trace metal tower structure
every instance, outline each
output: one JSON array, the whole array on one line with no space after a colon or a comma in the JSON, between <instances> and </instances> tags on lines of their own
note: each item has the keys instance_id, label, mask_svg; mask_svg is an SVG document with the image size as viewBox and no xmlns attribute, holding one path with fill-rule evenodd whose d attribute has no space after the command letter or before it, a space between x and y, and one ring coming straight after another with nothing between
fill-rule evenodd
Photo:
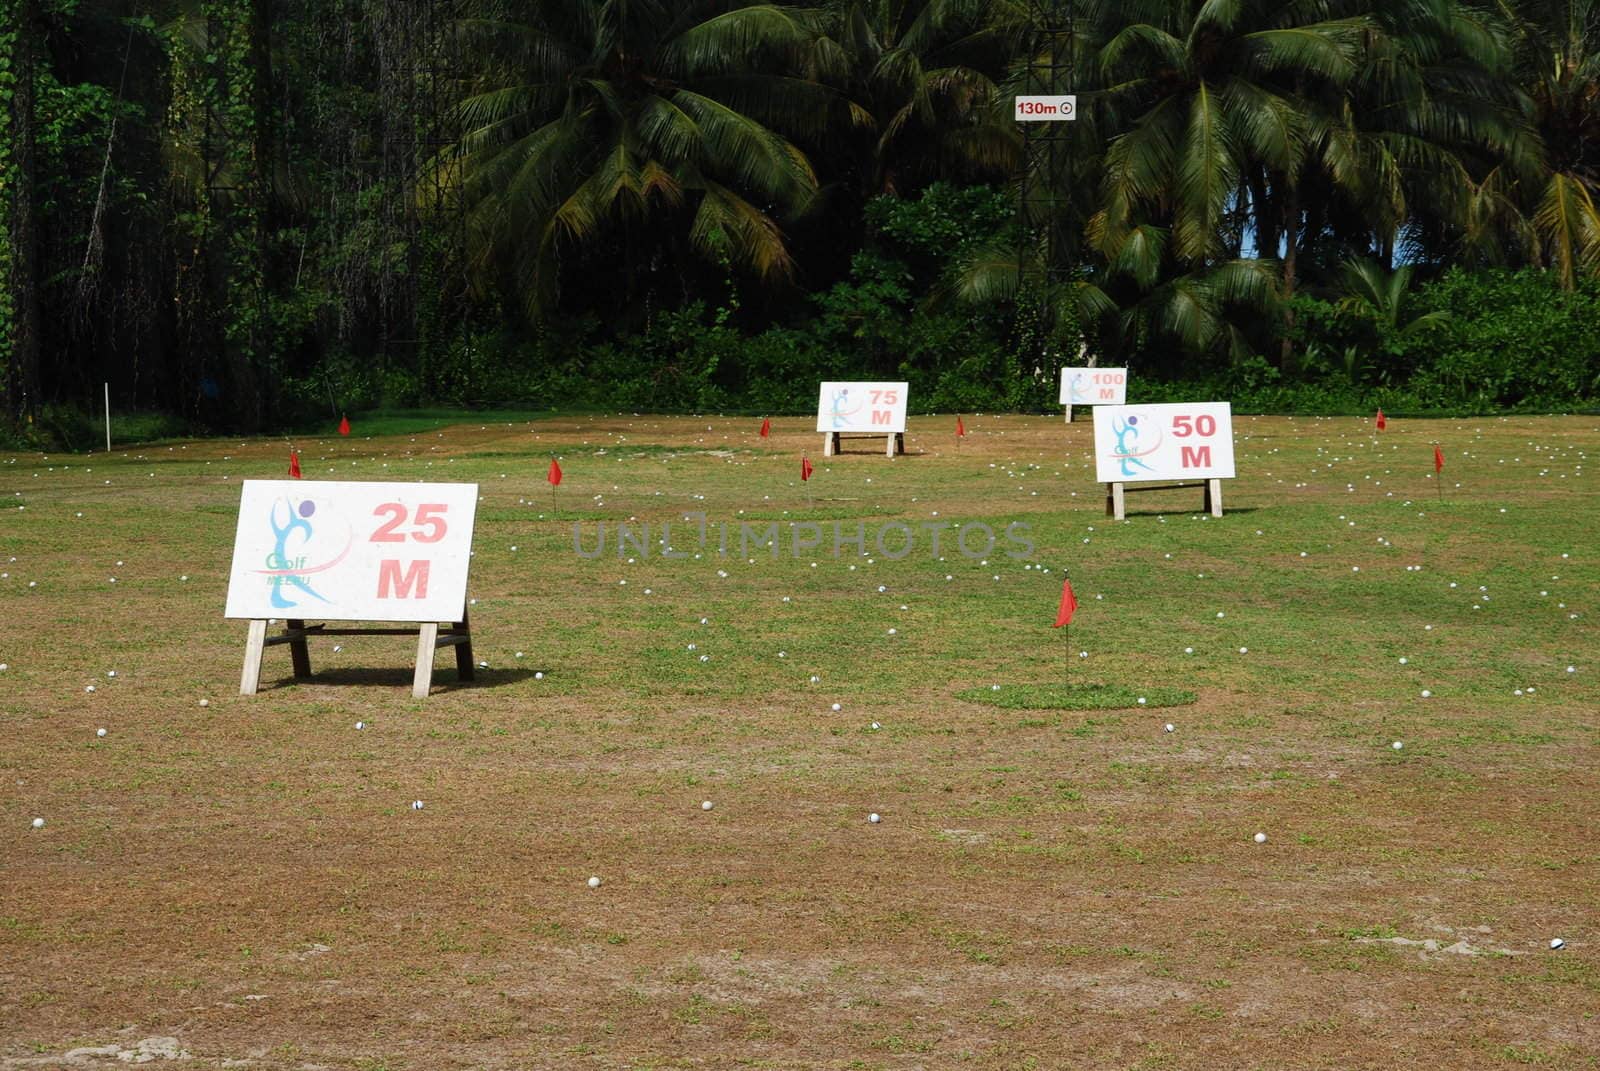
<instances>
[{"instance_id":1,"label":"metal tower structure","mask_svg":"<svg viewBox=\"0 0 1600 1071\"><path fill-rule=\"evenodd\" d=\"M1071 124L1060 116L1042 117L1040 122L1018 115L1023 124L1024 164L1019 197L1019 303L1034 316L1034 340L1039 358L1052 356L1045 329L1048 320L1042 303L1071 277L1076 244L1071 233ZM1029 28L1025 68L1020 93L1054 97L1075 93L1073 68L1075 0L1028 0Z\"/></svg>"}]
</instances>

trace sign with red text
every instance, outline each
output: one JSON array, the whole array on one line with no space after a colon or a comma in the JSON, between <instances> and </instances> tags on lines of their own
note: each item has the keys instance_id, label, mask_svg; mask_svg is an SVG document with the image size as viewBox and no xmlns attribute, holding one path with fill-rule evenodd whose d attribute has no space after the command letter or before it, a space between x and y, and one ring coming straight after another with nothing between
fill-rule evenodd
<instances>
[{"instance_id":1,"label":"sign with red text","mask_svg":"<svg viewBox=\"0 0 1600 1071\"><path fill-rule=\"evenodd\" d=\"M225 614L229 618L455 622L463 620L478 488L476 484L377 483L288 480L245 482L242 492Z\"/></svg>"},{"instance_id":2,"label":"sign with red text","mask_svg":"<svg viewBox=\"0 0 1600 1071\"><path fill-rule=\"evenodd\" d=\"M1120 405L1126 402L1127 368L1064 367L1061 371L1060 404L1065 406L1082 405Z\"/></svg>"},{"instance_id":3,"label":"sign with red text","mask_svg":"<svg viewBox=\"0 0 1600 1071\"><path fill-rule=\"evenodd\" d=\"M823 382L820 389L817 431L822 432L881 434L901 433L905 431L908 393L908 384L904 382Z\"/></svg>"},{"instance_id":4,"label":"sign with red text","mask_svg":"<svg viewBox=\"0 0 1600 1071\"><path fill-rule=\"evenodd\" d=\"M1019 122L1030 121L1070 121L1076 118L1076 95L1019 95L1014 98L1014 119Z\"/></svg>"},{"instance_id":5,"label":"sign with red text","mask_svg":"<svg viewBox=\"0 0 1600 1071\"><path fill-rule=\"evenodd\" d=\"M1094 434L1097 480L1103 483L1231 478L1235 475L1230 403L1194 403L1104 406L1094 408Z\"/></svg>"}]
</instances>

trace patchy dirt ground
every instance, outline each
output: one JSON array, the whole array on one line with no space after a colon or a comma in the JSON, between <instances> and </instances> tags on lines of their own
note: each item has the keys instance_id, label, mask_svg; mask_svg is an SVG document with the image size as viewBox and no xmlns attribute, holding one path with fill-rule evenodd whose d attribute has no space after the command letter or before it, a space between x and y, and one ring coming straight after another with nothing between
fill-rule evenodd
<instances>
[{"instance_id":1,"label":"patchy dirt ground","mask_svg":"<svg viewBox=\"0 0 1600 1071\"><path fill-rule=\"evenodd\" d=\"M1600 737L1593 517L1583 462L1600 439L1594 418L1393 422L1381 443L1354 421L1239 420L1240 467L1221 520L1196 520L1199 492L1142 496L1127 526L1106 522L1088 464L1088 424L975 416L958 454L941 418L913 419L908 458L864 452L829 460L802 489L797 457L820 439L790 419L762 446L750 420L607 417L304 444L308 477L477 480L483 488L473 585L481 680L461 687L441 656L433 696L411 700L408 640L354 638L312 647L316 678L293 684L282 649L269 653L261 695L236 696L244 625L220 619L240 479L280 476L281 442L165 444L88 458L0 457L0 813L0 1068L648 1068L1592 1068L1600 1064ZM660 520L697 508L719 517L1028 520L1039 544L1031 561L861 557L580 560L571 525ZM1198 704L1149 713L998 710L955 700L963 687L1056 679L1073 654L1050 624L1064 564L1078 585L1074 675L1195 688ZM1450 446L1448 501L1427 481L1434 438ZM542 479L552 449L568 475L555 497Z\"/></svg>"}]
</instances>

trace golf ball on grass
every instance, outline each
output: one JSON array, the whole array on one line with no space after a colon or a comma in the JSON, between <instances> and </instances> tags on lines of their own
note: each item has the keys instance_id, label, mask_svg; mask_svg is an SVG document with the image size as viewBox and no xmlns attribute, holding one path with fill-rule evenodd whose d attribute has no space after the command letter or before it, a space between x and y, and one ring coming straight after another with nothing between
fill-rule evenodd
<instances>
[{"instance_id":1,"label":"golf ball on grass","mask_svg":"<svg viewBox=\"0 0 1600 1071\"><path fill-rule=\"evenodd\" d=\"M1396 751L1403 750L1404 746L1403 742L1399 740L1394 740L1391 745L1391 748Z\"/></svg>"},{"instance_id":2,"label":"golf ball on grass","mask_svg":"<svg viewBox=\"0 0 1600 1071\"><path fill-rule=\"evenodd\" d=\"M1166 723L1164 726L1164 732L1171 733L1175 732L1175 726L1171 723Z\"/></svg>"},{"instance_id":3,"label":"golf ball on grass","mask_svg":"<svg viewBox=\"0 0 1600 1071\"><path fill-rule=\"evenodd\" d=\"M1549 946L1551 950L1559 950L1563 948L1565 944L1564 940L1558 937L1551 940ZM36 826L42 823L42 820L36 820Z\"/></svg>"},{"instance_id":4,"label":"golf ball on grass","mask_svg":"<svg viewBox=\"0 0 1600 1071\"><path fill-rule=\"evenodd\" d=\"M43 828L45 824L45 820L41 817L35 817L32 821L32 828L37 829Z\"/></svg>"},{"instance_id":5,"label":"golf ball on grass","mask_svg":"<svg viewBox=\"0 0 1600 1071\"><path fill-rule=\"evenodd\" d=\"M411 810L418 811L424 809L424 802L419 799L413 801L411 804Z\"/></svg>"},{"instance_id":6,"label":"golf ball on grass","mask_svg":"<svg viewBox=\"0 0 1600 1071\"><path fill-rule=\"evenodd\" d=\"M1263 832L1257 832L1254 836L1254 842L1258 844L1266 843L1267 839L1267 835Z\"/></svg>"},{"instance_id":7,"label":"golf ball on grass","mask_svg":"<svg viewBox=\"0 0 1600 1071\"><path fill-rule=\"evenodd\" d=\"M590 876L587 881L588 888L594 889L599 888L602 883L601 879L597 876Z\"/></svg>"},{"instance_id":8,"label":"golf ball on grass","mask_svg":"<svg viewBox=\"0 0 1600 1071\"><path fill-rule=\"evenodd\" d=\"M877 824L881 822L881 817L878 813L874 812L869 814L868 819L869 823L873 824Z\"/></svg>"},{"instance_id":9,"label":"golf ball on grass","mask_svg":"<svg viewBox=\"0 0 1600 1071\"><path fill-rule=\"evenodd\" d=\"M709 800L704 800L701 804L701 809L704 811L711 811L714 806L713 801Z\"/></svg>"},{"instance_id":10,"label":"golf ball on grass","mask_svg":"<svg viewBox=\"0 0 1600 1071\"><path fill-rule=\"evenodd\" d=\"M200 699L198 704L200 707L205 708L209 706L209 699Z\"/></svg>"},{"instance_id":11,"label":"golf ball on grass","mask_svg":"<svg viewBox=\"0 0 1600 1071\"><path fill-rule=\"evenodd\" d=\"M96 734L97 738L104 738L107 734L107 730L102 727L97 729Z\"/></svg>"}]
</instances>

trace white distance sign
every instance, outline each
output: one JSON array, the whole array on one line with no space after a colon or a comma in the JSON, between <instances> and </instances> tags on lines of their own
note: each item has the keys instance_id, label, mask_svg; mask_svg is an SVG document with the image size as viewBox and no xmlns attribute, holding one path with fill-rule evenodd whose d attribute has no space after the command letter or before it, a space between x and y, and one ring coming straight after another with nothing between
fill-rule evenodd
<instances>
[{"instance_id":1,"label":"white distance sign","mask_svg":"<svg viewBox=\"0 0 1600 1071\"><path fill-rule=\"evenodd\" d=\"M1103 483L1231 478L1235 475L1230 403L1195 403L1106 406L1094 408L1094 434L1097 480Z\"/></svg>"},{"instance_id":2,"label":"white distance sign","mask_svg":"<svg viewBox=\"0 0 1600 1071\"><path fill-rule=\"evenodd\" d=\"M1126 402L1127 368L1065 367L1061 369L1060 404L1065 406L1080 405L1120 405Z\"/></svg>"},{"instance_id":3,"label":"white distance sign","mask_svg":"<svg viewBox=\"0 0 1600 1071\"><path fill-rule=\"evenodd\" d=\"M905 432L908 389L906 382L825 382L821 384L816 431L823 432L882 434Z\"/></svg>"},{"instance_id":4,"label":"white distance sign","mask_svg":"<svg viewBox=\"0 0 1600 1071\"><path fill-rule=\"evenodd\" d=\"M1076 95L1019 95L1014 98L1014 119L1019 122L1030 121L1070 121L1076 118Z\"/></svg>"},{"instance_id":5,"label":"white distance sign","mask_svg":"<svg viewBox=\"0 0 1600 1071\"><path fill-rule=\"evenodd\" d=\"M225 613L226 618L458 622L463 618L478 488L476 484L377 483L290 480L244 482Z\"/></svg>"}]
</instances>

